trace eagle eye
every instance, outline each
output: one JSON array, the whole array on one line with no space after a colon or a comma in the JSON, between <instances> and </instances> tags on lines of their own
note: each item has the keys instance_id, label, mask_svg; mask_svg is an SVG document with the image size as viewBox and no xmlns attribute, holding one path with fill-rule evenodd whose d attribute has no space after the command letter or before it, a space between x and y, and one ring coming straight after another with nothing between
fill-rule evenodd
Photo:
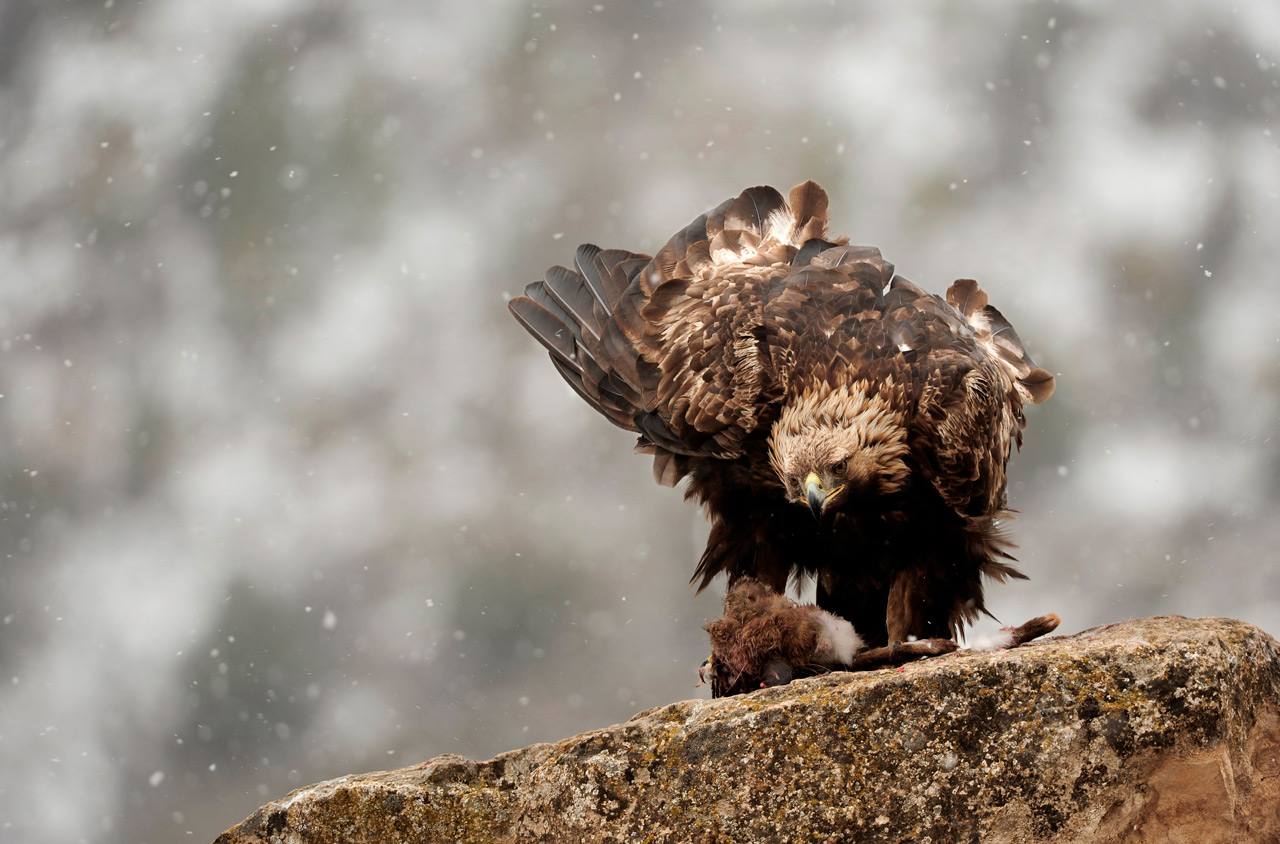
<instances>
[{"instance_id":1,"label":"eagle eye","mask_svg":"<svg viewBox=\"0 0 1280 844\"><path fill-rule=\"evenodd\" d=\"M848 463L847 459L843 459L831 465L831 473L835 476L843 476L846 474L848 467Z\"/></svg>"}]
</instances>

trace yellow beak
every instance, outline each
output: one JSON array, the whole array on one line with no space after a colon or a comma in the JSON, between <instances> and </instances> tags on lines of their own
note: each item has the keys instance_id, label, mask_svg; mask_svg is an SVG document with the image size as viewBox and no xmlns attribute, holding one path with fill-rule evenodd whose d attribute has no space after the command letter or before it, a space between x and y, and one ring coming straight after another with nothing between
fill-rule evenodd
<instances>
[{"instance_id":1,"label":"yellow beak","mask_svg":"<svg viewBox=\"0 0 1280 844\"><path fill-rule=\"evenodd\" d=\"M830 490L823 488L820 477L815 473L811 472L806 477L804 482L805 494L808 506L815 518L820 518L828 501L845 489L846 484L841 484Z\"/></svg>"},{"instance_id":2,"label":"yellow beak","mask_svg":"<svg viewBox=\"0 0 1280 844\"><path fill-rule=\"evenodd\" d=\"M815 518L820 518L825 500L829 497L829 492L823 489L818 474L810 472L805 479L805 490L808 506Z\"/></svg>"}]
</instances>

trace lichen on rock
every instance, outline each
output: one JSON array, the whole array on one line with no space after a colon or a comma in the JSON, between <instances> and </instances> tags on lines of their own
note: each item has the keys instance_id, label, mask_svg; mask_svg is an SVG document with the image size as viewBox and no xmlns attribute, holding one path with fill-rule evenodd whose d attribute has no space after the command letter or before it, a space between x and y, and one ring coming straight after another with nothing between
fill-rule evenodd
<instances>
[{"instance_id":1,"label":"lichen on rock","mask_svg":"<svg viewBox=\"0 0 1280 844\"><path fill-rule=\"evenodd\" d=\"M533 745L479 763L446 754L411 768L340 778L301 789L264 807L220 837L217 844L274 842L633 841L782 841L963 842L1280 841L1280 644L1257 628L1232 620L1161 617L1107 626L1006 651L959 653L867 674L833 673L733 698L679 702L638 714L627 722L550 744Z\"/></svg>"}]
</instances>

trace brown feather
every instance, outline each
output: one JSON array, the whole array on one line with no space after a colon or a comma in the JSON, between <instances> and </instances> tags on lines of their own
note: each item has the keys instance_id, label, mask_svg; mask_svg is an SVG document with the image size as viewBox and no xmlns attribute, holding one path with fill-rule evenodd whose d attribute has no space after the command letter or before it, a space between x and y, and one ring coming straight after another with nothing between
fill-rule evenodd
<instances>
[{"instance_id":1,"label":"brown feather","mask_svg":"<svg viewBox=\"0 0 1280 844\"><path fill-rule=\"evenodd\" d=\"M664 486L675 486L684 475L681 464L680 457L668 451L655 448L653 464L653 474L656 482Z\"/></svg>"},{"instance_id":2,"label":"brown feather","mask_svg":"<svg viewBox=\"0 0 1280 844\"><path fill-rule=\"evenodd\" d=\"M561 361L558 357L552 356L552 362L567 383L581 398L616 425L626 430L635 431L635 426L625 408L620 408L600 397L589 394L585 388L582 378L566 364Z\"/></svg>"},{"instance_id":3,"label":"brown feather","mask_svg":"<svg viewBox=\"0 0 1280 844\"><path fill-rule=\"evenodd\" d=\"M758 239L763 239L768 229L770 217L776 212L785 208L785 203L782 197L773 187L759 186L745 190L726 210L724 220L724 228L726 232L736 230L753 233Z\"/></svg>"},{"instance_id":4,"label":"brown feather","mask_svg":"<svg viewBox=\"0 0 1280 844\"><path fill-rule=\"evenodd\" d=\"M616 302L626 289L629 283L624 273L619 271L619 267L625 263L637 257L634 253L623 250L610 250L599 251L592 262L595 269L595 280L603 290L603 301L607 303Z\"/></svg>"},{"instance_id":5,"label":"brown feather","mask_svg":"<svg viewBox=\"0 0 1280 844\"><path fill-rule=\"evenodd\" d=\"M825 191L813 181L806 181L792 189L787 200L794 220L791 238L793 242L801 243L824 236L826 229L829 200Z\"/></svg>"},{"instance_id":6,"label":"brown feather","mask_svg":"<svg viewBox=\"0 0 1280 844\"><path fill-rule=\"evenodd\" d=\"M547 271L543 285L547 293L583 328L587 330L597 339L601 336L602 322L597 317L593 309L596 302L583 277L563 267L555 266Z\"/></svg>"},{"instance_id":7,"label":"brown feather","mask_svg":"<svg viewBox=\"0 0 1280 844\"><path fill-rule=\"evenodd\" d=\"M584 278L596 299L605 309L607 314L612 308L612 299L608 297L602 285L597 278L597 272L595 258L601 251L600 247L585 242L577 248L575 255L575 265L579 273Z\"/></svg>"},{"instance_id":8,"label":"brown feather","mask_svg":"<svg viewBox=\"0 0 1280 844\"><path fill-rule=\"evenodd\" d=\"M1030 401L1035 404L1039 404L1049 399L1055 391L1055 378L1051 373L1044 369L1035 366L1028 375L1020 380L1020 385L1029 392Z\"/></svg>"},{"instance_id":9,"label":"brown feather","mask_svg":"<svg viewBox=\"0 0 1280 844\"><path fill-rule=\"evenodd\" d=\"M558 359L574 370L580 370L580 366L575 359L575 345L570 328L546 306L526 296L512 298L509 304L510 311L521 324Z\"/></svg>"},{"instance_id":10,"label":"brown feather","mask_svg":"<svg viewBox=\"0 0 1280 844\"><path fill-rule=\"evenodd\" d=\"M987 306L988 296L974 279L961 279L955 281L948 289L946 293L946 301L958 310L963 316L967 317Z\"/></svg>"}]
</instances>

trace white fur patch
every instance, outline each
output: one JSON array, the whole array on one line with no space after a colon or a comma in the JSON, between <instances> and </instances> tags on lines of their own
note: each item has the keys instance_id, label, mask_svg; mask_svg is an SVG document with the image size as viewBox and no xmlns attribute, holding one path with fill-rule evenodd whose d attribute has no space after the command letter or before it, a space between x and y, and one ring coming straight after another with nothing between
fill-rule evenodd
<instances>
[{"instance_id":1,"label":"white fur patch","mask_svg":"<svg viewBox=\"0 0 1280 844\"><path fill-rule=\"evenodd\" d=\"M991 651L1008 649L1013 646L1012 632L1008 630L1000 630L993 634L981 635L973 638L968 649L975 651Z\"/></svg>"},{"instance_id":2,"label":"white fur patch","mask_svg":"<svg viewBox=\"0 0 1280 844\"><path fill-rule=\"evenodd\" d=\"M838 617L824 610L816 609L816 616L823 630L818 639L818 644L814 655L817 662L830 665L850 663L856 653L865 647L865 643L847 620Z\"/></svg>"}]
</instances>

